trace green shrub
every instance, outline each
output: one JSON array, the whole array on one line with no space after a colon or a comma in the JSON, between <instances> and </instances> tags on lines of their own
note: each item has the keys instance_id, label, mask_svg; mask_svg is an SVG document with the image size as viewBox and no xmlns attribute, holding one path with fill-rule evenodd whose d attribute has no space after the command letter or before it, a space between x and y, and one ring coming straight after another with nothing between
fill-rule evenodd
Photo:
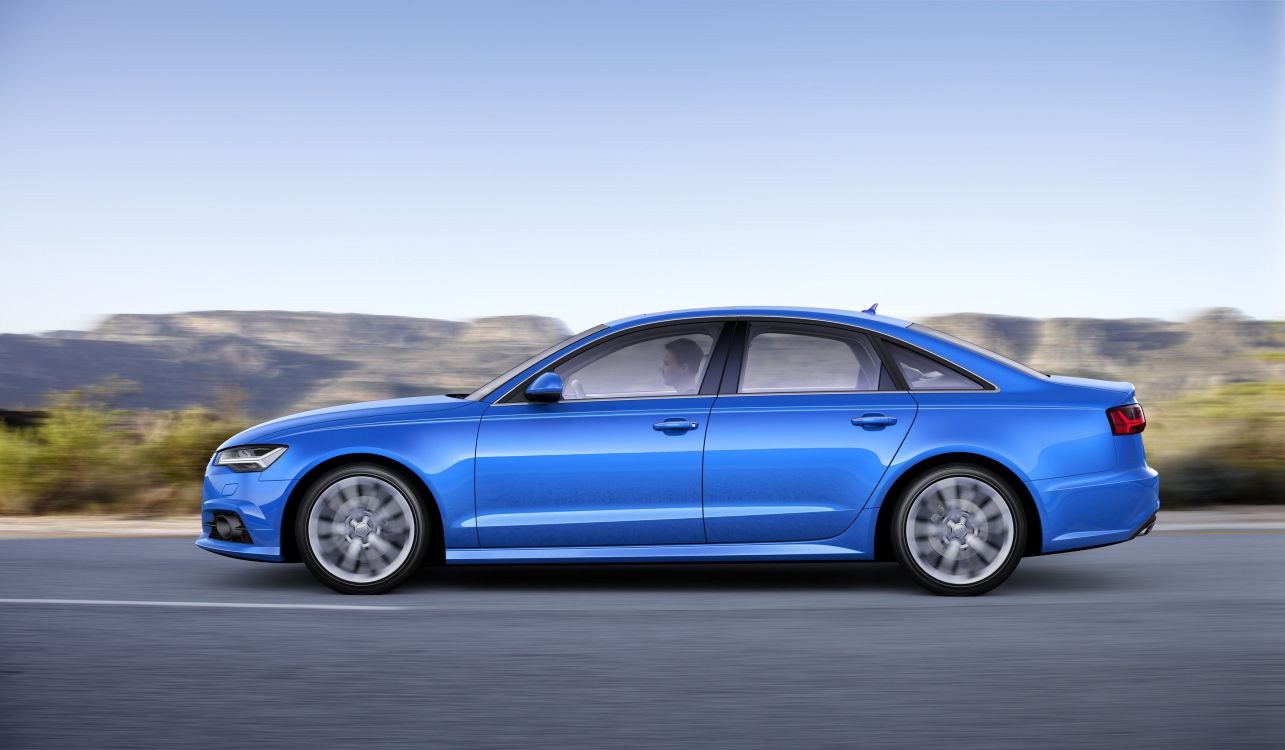
<instances>
[{"instance_id":1,"label":"green shrub","mask_svg":"<svg viewBox=\"0 0 1285 750\"><path fill-rule=\"evenodd\" d=\"M242 421L225 419L200 408L174 412L133 412L112 408L110 400L121 392L120 383L103 387L54 395L46 417L33 427L6 427L0 430L0 514L39 514L69 512L186 513L198 511L203 469L216 445L245 426Z\"/></svg>"},{"instance_id":2,"label":"green shrub","mask_svg":"<svg viewBox=\"0 0 1285 750\"><path fill-rule=\"evenodd\" d=\"M1271 381L1232 384L1147 408L1149 426L1144 434L1149 462L1161 472L1161 498L1165 507L1231 503L1250 504L1285 504L1285 382Z\"/></svg>"}]
</instances>

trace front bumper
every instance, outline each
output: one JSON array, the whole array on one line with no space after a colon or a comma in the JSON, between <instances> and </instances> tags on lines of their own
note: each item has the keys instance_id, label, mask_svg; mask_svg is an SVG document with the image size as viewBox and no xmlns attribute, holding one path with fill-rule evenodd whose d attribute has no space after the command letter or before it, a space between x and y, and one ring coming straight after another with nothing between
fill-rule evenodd
<instances>
[{"instance_id":1,"label":"front bumper","mask_svg":"<svg viewBox=\"0 0 1285 750\"><path fill-rule=\"evenodd\" d=\"M195 543L199 547L218 554L245 559L282 562L286 561L281 545L281 520L294 483L290 481L264 481L256 473L239 473L220 467L211 466L207 471L204 484L202 507L202 533ZM210 538L209 529L213 521L214 511L232 511L239 515L253 541L251 545Z\"/></svg>"},{"instance_id":2,"label":"front bumper","mask_svg":"<svg viewBox=\"0 0 1285 750\"><path fill-rule=\"evenodd\" d=\"M1159 508L1159 479L1156 471L1145 465L1137 468L1027 482L1041 513L1042 537L1041 552L1046 554L1107 545L1130 540L1149 527Z\"/></svg>"},{"instance_id":3,"label":"front bumper","mask_svg":"<svg viewBox=\"0 0 1285 750\"><path fill-rule=\"evenodd\" d=\"M208 534L204 534L195 541L197 547L222 555L242 559L273 562L286 562L285 558L282 554L280 546L271 547L254 545L254 546L211 539Z\"/></svg>"}]
</instances>

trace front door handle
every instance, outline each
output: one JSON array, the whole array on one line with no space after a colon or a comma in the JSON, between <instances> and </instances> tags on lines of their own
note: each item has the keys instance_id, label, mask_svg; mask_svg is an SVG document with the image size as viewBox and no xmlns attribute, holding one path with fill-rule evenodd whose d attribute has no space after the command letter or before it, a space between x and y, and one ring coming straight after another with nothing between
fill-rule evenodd
<instances>
[{"instance_id":1,"label":"front door handle","mask_svg":"<svg viewBox=\"0 0 1285 750\"><path fill-rule=\"evenodd\" d=\"M898 418L876 413L870 413L857 417L851 418L851 423L855 426L859 426L865 429L877 429L896 424Z\"/></svg>"},{"instance_id":2,"label":"front door handle","mask_svg":"<svg viewBox=\"0 0 1285 750\"><path fill-rule=\"evenodd\" d=\"M653 430L666 432L671 431L689 431L698 428L698 422L680 418L671 418L653 424Z\"/></svg>"}]
</instances>

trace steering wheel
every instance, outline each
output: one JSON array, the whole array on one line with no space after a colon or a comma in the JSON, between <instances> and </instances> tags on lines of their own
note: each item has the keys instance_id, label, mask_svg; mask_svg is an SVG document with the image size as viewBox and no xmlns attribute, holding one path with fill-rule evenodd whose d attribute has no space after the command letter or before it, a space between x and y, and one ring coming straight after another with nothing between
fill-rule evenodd
<instances>
[{"instance_id":1,"label":"steering wheel","mask_svg":"<svg viewBox=\"0 0 1285 750\"><path fill-rule=\"evenodd\" d=\"M564 394L564 398L575 400L586 398L586 393L581 381L577 379L572 379L567 385Z\"/></svg>"}]
</instances>

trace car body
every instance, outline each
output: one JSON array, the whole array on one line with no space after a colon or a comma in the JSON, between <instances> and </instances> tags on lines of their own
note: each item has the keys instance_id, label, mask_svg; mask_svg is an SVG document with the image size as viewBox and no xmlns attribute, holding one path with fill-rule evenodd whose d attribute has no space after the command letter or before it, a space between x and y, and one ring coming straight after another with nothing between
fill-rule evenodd
<instances>
[{"instance_id":1,"label":"car body","mask_svg":"<svg viewBox=\"0 0 1285 750\"><path fill-rule=\"evenodd\" d=\"M260 561L304 561L325 582L342 592L386 591L428 560L454 564L898 559L925 586L939 593L982 593L1002 581L1022 557L1119 543L1149 531L1159 505L1157 473L1147 465L1140 432L1145 423L1131 384L1046 375L920 325L873 313L791 308L719 308L642 315L587 330L523 363L471 394L395 399L309 411L260 424L227 440L205 472L201 547L220 554ZM969 557L977 575L954 575Z\"/></svg>"}]
</instances>

